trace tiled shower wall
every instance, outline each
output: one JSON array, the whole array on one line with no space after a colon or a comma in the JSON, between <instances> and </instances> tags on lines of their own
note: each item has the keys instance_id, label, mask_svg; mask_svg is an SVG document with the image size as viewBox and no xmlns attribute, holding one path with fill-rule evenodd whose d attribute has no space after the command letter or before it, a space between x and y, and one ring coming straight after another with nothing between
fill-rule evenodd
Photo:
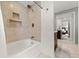
<instances>
[{"instance_id":1,"label":"tiled shower wall","mask_svg":"<svg viewBox=\"0 0 79 59\"><path fill-rule=\"evenodd\" d=\"M4 27L5 27L5 33L6 33L6 40L8 44L8 42L13 42L18 40L28 39L29 38L29 26L28 25L29 25L29 21L27 17L27 8L17 2L0 2L2 3L1 6L2 7L2 13L3 13L4 24L5 26ZM10 19L12 17L12 12L16 12L16 13L19 13L20 16L20 19L19 20L23 21L21 23L18 23L18 22L14 22L14 24L10 24L9 18ZM17 25L19 25L18 27ZM16 25L16 24L18 24ZM15 23L16 23L16 24ZM19 24L20 24L20 25Z\"/></svg>"},{"instance_id":2,"label":"tiled shower wall","mask_svg":"<svg viewBox=\"0 0 79 59\"><path fill-rule=\"evenodd\" d=\"M30 18L28 18L30 22L30 26L29 24L30 30L29 28L30 32L30 38L33 37L35 37L32 39L39 41L41 40L41 11L40 7L39 7L35 4L34 4L30 6L32 7L30 8L28 8L28 17ZM32 22L34 25L34 27L32 27Z\"/></svg>"}]
</instances>

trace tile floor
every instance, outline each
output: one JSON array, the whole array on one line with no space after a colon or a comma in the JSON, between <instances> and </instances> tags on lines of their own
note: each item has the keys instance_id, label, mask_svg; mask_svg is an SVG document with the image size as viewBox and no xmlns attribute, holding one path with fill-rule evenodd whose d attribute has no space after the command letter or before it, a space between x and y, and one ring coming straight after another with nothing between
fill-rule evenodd
<instances>
[{"instance_id":1,"label":"tile floor","mask_svg":"<svg viewBox=\"0 0 79 59\"><path fill-rule=\"evenodd\" d=\"M78 45L77 45L70 41L66 40L58 40L58 47L55 53L55 58L79 58L79 49ZM42 53L39 53L41 54L36 57L39 58L52 58Z\"/></svg>"},{"instance_id":2,"label":"tile floor","mask_svg":"<svg viewBox=\"0 0 79 59\"><path fill-rule=\"evenodd\" d=\"M58 47L55 53L55 58L79 58L79 49L78 45L77 45L70 41L66 40L58 40ZM36 57L39 58L52 58L42 53L39 53L41 54Z\"/></svg>"},{"instance_id":3,"label":"tile floor","mask_svg":"<svg viewBox=\"0 0 79 59\"><path fill-rule=\"evenodd\" d=\"M77 58L78 57L79 59L79 49L78 45L77 45L70 41L66 40L58 40L58 47L55 54L55 57L60 58Z\"/></svg>"},{"instance_id":4,"label":"tile floor","mask_svg":"<svg viewBox=\"0 0 79 59\"><path fill-rule=\"evenodd\" d=\"M66 51L61 49L61 48L58 47L55 53L55 58L70 58L70 54Z\"/></svg>"}]
</instances>

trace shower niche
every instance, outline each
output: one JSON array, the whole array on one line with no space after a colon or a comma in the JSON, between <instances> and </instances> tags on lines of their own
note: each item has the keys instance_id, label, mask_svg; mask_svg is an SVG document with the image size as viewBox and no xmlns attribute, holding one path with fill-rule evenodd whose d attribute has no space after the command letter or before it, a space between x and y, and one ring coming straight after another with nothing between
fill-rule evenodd
<instances>
[{"instance_id":1,"label":"shower niche","mask_svg":"<svg viewBox=\"0 0 79 59\"><path fill-rule=\"evenodd\" d=\"M9 26L12 27L18 27L22 25L22 20L20 18L20 14L15 12L12 12L12 15L10 19L9 20Z\"/></svg>"}]
</instances>

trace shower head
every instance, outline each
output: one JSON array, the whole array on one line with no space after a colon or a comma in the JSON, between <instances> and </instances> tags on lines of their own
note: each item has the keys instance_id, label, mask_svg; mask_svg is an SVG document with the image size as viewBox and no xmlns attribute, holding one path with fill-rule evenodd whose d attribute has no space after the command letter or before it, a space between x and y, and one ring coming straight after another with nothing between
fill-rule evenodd
<instances>
[{"instance_id":1,"label":"shower head","mask_svg":"<svg viewBox=\"0 0 79 59\"><path fill-rule=\"evenodd\" d=\"M28 8L32 10L32 13L34 11L31 6L32 5L27 5Z\"/></svg>"}]
</instances>

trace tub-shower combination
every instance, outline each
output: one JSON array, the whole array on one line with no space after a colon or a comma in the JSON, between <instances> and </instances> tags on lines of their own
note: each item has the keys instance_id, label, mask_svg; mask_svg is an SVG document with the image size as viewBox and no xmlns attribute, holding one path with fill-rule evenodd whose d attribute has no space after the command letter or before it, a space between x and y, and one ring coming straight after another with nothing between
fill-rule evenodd
<instances>
[{"instance_id":1,"label":"tub-shower combination","mask_svg":"<svg viewBox=\"0 0 79 59\"><path fill-rule=\"evenodd\" d=\"M41 30L39 28L42 28L40 26L36 26L38 27L37 28L33 29L32 30L31 29L32 24L31 26L28 26L32 23L28 20L31 20L29 19L31 14L29 14L30 11L28 11L29 9L30 8L26 8L21 2L13 2L9 1L11 2L2 2L0 3L1 5L1 10L3 18L4 19L2 19L4 24L6 25L2 26L5 28L4 33L5 33L3 37L2 35L3 39L2 37L2 43L1 41L2 46L0 46L3 51L2 50L2 54L0 51L0 55L1 53L2 55L1 54L0 57L31 57L29 58L34 57L35 57L39 55L40 51L40 43L37 41L33 40L33 39L37 38L35 39L39 39L37 37L39 36L41 38L40 36L42 35L40 35L41 31L40 33ZM30 35L31 34L34 33L33 34L35 33L32 31L33 30L34 30L36 31L35 34L36 35ZM34 24L37 22L33 23L33 24L33 28L35 25ZM35 24L37 25L41 25L39 24ZM38 33L39 35L37 36L36 36ZM36 10L38 8L37 6ZM36 32L37 29L38 28L38 29L38 32L37 30ZM29 33L31 33L29 35L28 33ZM34 38L32 39L30 39L30 38ZM28 3L27 0L26 2ZM37 16L36 12L35 13ZM39 23L39 18L38 21ZM27 14L27 10L28 12ZM1 30L3 30L2 28ZM5 39L3 38L5 37ZM28 38L29 38L28 40L27 38ZM27 4L26 5L27 7ZM40 14L41 16L41 13ZM3 40L4 39L4 42Z\"/></svg>"},{"instance_id":2,"label":"tub-shower combination","mask_svg":"<svg viewBox=\"0 0 79 59\"><path fill-rule=\"evenodd\" d=\"M31 57L29 58L33 57L37 57L40 53L40 43L37 41L30 39L23 39L25 40L20 40L12 43L8 43L7 46L7 57L18 57L20 58L23 57L21 58L26 57Z\"/></svg>"}]
</instances>

